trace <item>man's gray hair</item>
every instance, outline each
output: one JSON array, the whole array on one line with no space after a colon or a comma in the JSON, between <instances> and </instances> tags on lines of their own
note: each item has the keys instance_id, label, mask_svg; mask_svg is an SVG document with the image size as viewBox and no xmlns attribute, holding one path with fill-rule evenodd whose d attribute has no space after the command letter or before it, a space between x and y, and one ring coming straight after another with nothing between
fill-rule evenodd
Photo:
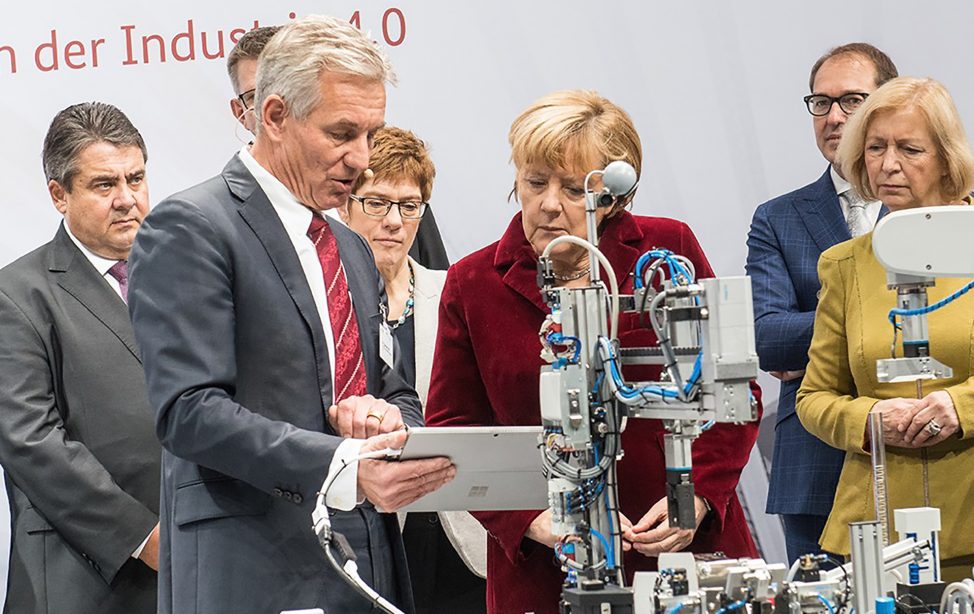
<instances>
[{"instance_id":1,"label":"man's gray hair","mask_svg":"<svg viewBox=\"0 0 974 614\"><path fill-rule=\"evenodd\" d=\"M132 146L140 148L144 160L147 160L147 148L141 135L124 113L113 105L99 102L87 102L70 106L58 113L50 125L43 144L42 161L47 181L54 180L70 193L74 176L78 173L77 158L84 149L93 144L100 142L106 142L119 148Z\"/></svg>"},{"instance_id":2,"label":"man's gray hair","mask_svg":"<svg viewBox=\"0 0 974 614\"><path fill-rule=\"evenodd\" d=\"M358 76L381 83L395 84L396 78L390 61L374 42L352 25L334 17L310 15L283 27L267 44L259 58L256 83L255 111L260 131L262 102L270 95L280 95L284 100L290 114L300 120L305 119L321 101L319 78L324 71Z\"/></svg>"}]
</instances>

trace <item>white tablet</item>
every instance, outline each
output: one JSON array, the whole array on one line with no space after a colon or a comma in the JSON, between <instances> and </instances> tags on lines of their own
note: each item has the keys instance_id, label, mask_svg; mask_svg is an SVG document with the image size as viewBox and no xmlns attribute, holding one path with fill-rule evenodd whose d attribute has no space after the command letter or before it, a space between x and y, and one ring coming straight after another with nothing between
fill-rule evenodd
<instances>
[{"instance_id":1,"label":"white tablet","mask_svg":"<svg viewBox=\"0 0 974 614\"><path fill-rule=\"evenodd\" d=\"M451 458L457 469L457 475L450 483L398 511L439 511L538 510L548 508L546 479L542 476L539 444L540 426L493 426L489 427L424 427L412 428L400 459L404 460L444 456Z\"/></svg>"}]
</instances>

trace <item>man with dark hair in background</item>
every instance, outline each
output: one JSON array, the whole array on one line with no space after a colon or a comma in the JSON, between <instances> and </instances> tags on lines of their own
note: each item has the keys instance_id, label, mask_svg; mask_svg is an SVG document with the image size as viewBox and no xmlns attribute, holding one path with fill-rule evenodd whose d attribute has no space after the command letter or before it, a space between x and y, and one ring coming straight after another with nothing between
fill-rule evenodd
<instances>
[{"instance_id":1,"label":"man with dark hair in background","mask_svg":"<svg viewBox=\"0 0 974 614\"><path fill-rule=\"evenodd\" d=\"M235 97L230 99L230 108L233 115L250 133L255 133L256 121L254 110L254 100L256 89L256 74L259 55L268 42L280 28L280 26L265 26L248 31L239 40L227 57L227 69Z\"/></svg>"},{"instance_id":2,"label":"man with dark hair in background","mask_svg":"<svg viewBox=\"0 0 974 614\"><path fill-rule=\"evenodd\" d=\"M845 453L825 444L806 431L795 412L795 397L803 376L812 335L819 283L816 266L821 253L832 245L871 231L882 211L880 201L865 202L841 175L834 156L847 118L882 84L898 75L896 67L885 53L866 43L852 43L832 49L817 60L812 69L809 82L810 94L803 99L812 118L817 147L830 165L816 182L760 205L755 212L748 237L747 271L752 280L757 348L762 368L781 380L767 512L782 515L789 561L803 554L820 552L818 541L830 511Z\"/></svg>"},{"instance_id":3,"label":"man with dark hair in background","mask_svg":"<svg viewBox=\"0 0 974 614\"><path fill-rule=\"evenodd\" d=\"M156 611L160 448L154 432L140 358L126 308L128 255L137 231L149 207L145 175L146 147L140 134L120 110L104 103L83 103L64 109L54 118L44 142L43 163L52 202L64 219L53 240L0 270L0 454L12 516L12 543L4 613L17 614L65 612L76 614L147 614Z\"/></svg>"},{"instance_id":4,"label":"man with dark hair in background","mask_svg":"<svg viewBox=\"0 0 974 614\"><path fill-rule=\"evenodd\" d=\"M267 43L280 28L280 26L265 26L246 32L227 56L227 69L235 97L230 99L231 112L240 124L250 132L254 133L256 121L254 110L254 101L256 90L257 62L261 52ZM408 253L412 258L426 268L437 270L446 270L450 263L432 209L428 207L420 223L415 242ZM327 213L340 220L336 212L332 211Z\"/></svg>"}]
</instances>

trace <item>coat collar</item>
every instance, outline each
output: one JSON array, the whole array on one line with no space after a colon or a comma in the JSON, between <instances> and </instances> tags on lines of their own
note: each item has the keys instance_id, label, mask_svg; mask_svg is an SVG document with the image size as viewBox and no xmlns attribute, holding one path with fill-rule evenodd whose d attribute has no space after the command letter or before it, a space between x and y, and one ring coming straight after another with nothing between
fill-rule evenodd
<instances>
[{"instance_id":1,"label":"coat collar","mask_svg":"<svg viewBox=\"0 0 974 614\"><path fill-rule=\"evenodd\" d=\"M326 407L332 403L331 379L320 376L331 371L323 326L306 277L290 238L271 202L239 157L235 155L224 168L222 176L230 191L240 202L238 212L257 237L311 333L313 346L319 365L319 387ZM337 242L360 332L371 330L370 320L380 318L378 304L363 305L356 301L373 294L366 285L374 279L379 287L378 276L369 259L365 274L361 273L363 264L355 259L359 253L356 243L363 240L333 217L325 216ZM367 373L370 389L377 386L372 369L368 369ZM370 362L371 346L362 344L367 366ZM379 300L384 301L384 294Z\"/></svg>"},{"instance_id":2,"label":"coat collar","mask_svg":"<svg viewBox=\"0 0 974 614\"><path fill-rule=\"evenodd\" d=\"M824 251L835 244L851 239L848 228L831 175L831 167L828 167L822 176L805 191L801 200L796 202L795 206L806 228L820 250ZM886 206L882 205L879 214L879 220L889 212Z\"/></svg>"},{"instance_id":3,"label":"coat collar","mask_svg":"<svg viewBox=\"0 0 974 614\"><path fill-rule=\"evenodd\" d=\"M141 364L141 357L135 339L128 312L124 303L76 246L68 235L63 221L53 241L48 264L48 270L53 273L59 286L75 298L119 339Z\"/></svg>"},{"instance_id":4,"label":"coat collar","mask_svg":"<svg viewBox=\"0 0 974 614\"><path fill-rule=\"evenodd\" d=\"M796 208L806 228L820 250L823 251L836 244L847 240L851 238L831 176L829 167L824 174L806 190L802 200L796 203Z\"/></svg>"},{"instance_id":5,"label":"coat collar","mask_svg":"<svg viewBox=\"0 0 974 614\"><path fill-rule=\"evenodd\" d=\"M414 332L415 388L424 407L427 399L438 325L439 300L446 275L446 271L430 271L411 258L409 260L413 268L415 279L414 293L415 306L414 317Z\"/></svg>"},{"instance_id":6,"label":"coat collar","mask_svg":"<svg viewBox=\"0 0 974 614\"><path fill-rule=\"evenodd\" d=\"M221 174L231 193L240 201L238 212L256 236L266 252L274 268L310 331L315 354L322 368L319 372L330 373L328 353L324 340L324 332L310 288L288 234L269 199L240 159L236 154L227 164ZM324 400L331 399L330 378L319 378L319 386Z\"/></svg>"},{"instance_id":7,"label":"coat collar","mask_svg":"<svg viewBox=\"0 0 974 614\"><path fill-rule=\"evenodd\" d=\"M543 311L547 311L548 307L542 299L541 292L537 282L537 267L538 259L524 233L522 222L522 213L518 212L514 217L498 243L493 264L506 285ZM614 267L617 280L621 289L625 285L640 254L639 246L645 236L629 211L623 211L608 220L604 221L600 230L599 248Z\"/></svg>"}]
</instances>

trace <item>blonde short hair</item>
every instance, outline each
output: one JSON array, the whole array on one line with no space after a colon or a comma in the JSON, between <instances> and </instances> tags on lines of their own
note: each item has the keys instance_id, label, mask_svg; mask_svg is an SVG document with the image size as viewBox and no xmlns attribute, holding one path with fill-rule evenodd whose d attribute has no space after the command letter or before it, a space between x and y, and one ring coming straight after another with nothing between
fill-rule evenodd
<instances>
[{"instance_id":1,"label":"blonde short hair","mask_svg":"<svg viewBox=\"0 0 974 614\"><path fill-rule=\"evenodd\" d=\"M549 94L534 102L514 120L509 133L509 140L512 150L511 159L518 169L532 165L541 165L551 169L585 172L602 168L611 161L624 160L636 170L637 176L641 175L642 157L641 141L630 117L624 110L594 91L576 90L565 90ZM631 202L634 192L625 200L616 204L610 213L614 213Z\"/></svg>"},{"instance_id":2,"label":"blonde short hair","mask_svg":"<svg viewBox=\"0 0 974 614\"><path fill-rule=\"evenodd\" d=\"M358 76L381 83L395 84L397 78L387 57L372 40L346 21L328 16L310 15L283 27L269 40L259 56L256 80L255 105L258 129L261 124L260 115L263 102L269 94L283 97L289 111L296 119L303 120L321 103L319 79L322 72L330 72Z\"/></svg>"},{"instance_id":3,"label":"blonde short hair","mask_svg":"<svg viewBox=\"0 0 974 614\"><path fill-rule=\"evenodd\" d=\"M371 179L375 182L389 182L414 181L419 188L422 200L428 203L432 191L435 169L426 144L410 131L387 125L376 132L369 160L369 168L372 172ZM362 173L355 182L352 192L356 195L367 180L366 173Z\"/></svg>"},{"instance_id":4,"label":"blonde short hair","mask_svg":"<svg viewBox=\"0 0 974 614\"><path fill-rule=\"evenodd\" d=\"M866 135L873 120L880 115L906 109L916 109L925 118L930 135L937 148L937 153L946 171L941 187L941 194L948 202L958 200L969 194L974 186L974 158L960 117L949 93L943 85L933 79L923 78L899 77L888 82L874 92L847 122L836 156L844 176L863 198L875 200L866 171L865 150Z\"/></svg>"}]
</instances>

